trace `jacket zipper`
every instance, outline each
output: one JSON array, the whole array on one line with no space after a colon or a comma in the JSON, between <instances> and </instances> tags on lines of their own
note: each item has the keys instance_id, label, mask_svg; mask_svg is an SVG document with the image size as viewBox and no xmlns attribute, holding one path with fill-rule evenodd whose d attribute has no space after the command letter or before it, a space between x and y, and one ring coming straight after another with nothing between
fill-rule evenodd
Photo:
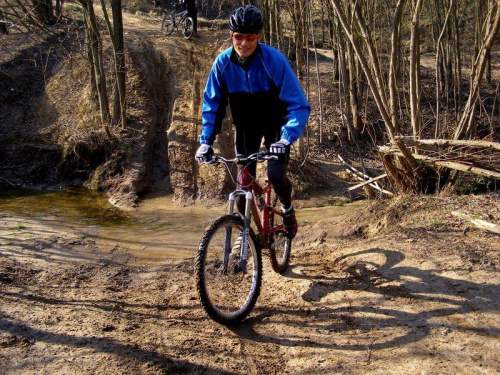
<instances>
[{"instance_id":1,"label":"jacket zipper","mask_svg":"<svg viewBox=\"0 0 500 375\"><path fill-rule=\"evenodd\" d=\"M250 84L248 75L248 71L246 70L245 69L245 74L247 86L250 94L251 93L252 93L251 87Z\"/></svg>"}]
</instances>

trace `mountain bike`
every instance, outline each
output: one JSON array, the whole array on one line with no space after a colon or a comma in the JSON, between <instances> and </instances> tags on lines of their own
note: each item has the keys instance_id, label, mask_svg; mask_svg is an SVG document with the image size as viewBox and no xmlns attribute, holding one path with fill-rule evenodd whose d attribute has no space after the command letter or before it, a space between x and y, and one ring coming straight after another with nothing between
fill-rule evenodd
<instances>
[{"instance_id":1,"label":"mountain bike","mask_svg":"<svg viewBox=\"0 0 500 375\"><path fill-rule=\"evenodd\" d=\"M171 35L174 29L180 26L182 27L183 31L184 38L189 39L192 35L194 30L193 27L193 19L187 16L188 13L187 10L180 11L175 10L165 14L161 26L161 30L163 34L167 35ZM175 3L174 6L175 9Z\"/></svg>"},{"instance_id":2,"label":"mountain bike","mask_svg":"<svg viewBox=\"0 0 500 375\"><path fill-rule=\"evenodd\" d=\"M262 262L261 249L268 249L273 270L282 274L289 266L292 240L288 237L282 221L282 212L276 208L277 198L269 181L262 186L252 177L245 167L239 171L237 188L228 196L229 204L228 213L213 222L206 230L201 238L195 262L196 287L201 304L209 317L220 323L228 325L239 322L248 316L255 305L260 292L262 280ZM215 154L209 164L217 165L223 162L229 171L228 163L260 162L278 158L265 150L246 157L228 159ZM235 206L237 197L245 200L245 213L239 213ZM255 228L251 226L252 220Z\"/></svg>"}]
</instances>

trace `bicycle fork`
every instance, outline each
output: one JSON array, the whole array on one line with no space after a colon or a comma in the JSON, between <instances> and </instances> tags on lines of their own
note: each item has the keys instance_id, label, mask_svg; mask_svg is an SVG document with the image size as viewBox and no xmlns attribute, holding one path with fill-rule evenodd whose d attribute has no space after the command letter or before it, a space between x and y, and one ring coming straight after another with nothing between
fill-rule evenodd
<instances>
[{"instance_id":1,"label":"bicycle fork","mask_svg":"<svg viewBox=\"0 0 500 375\"><path fill-rule=\"evenodd\" d=\"M229 195L229 204L228 213L232 214L234 211L235 200L237 196L245 196L246 203L245 208L245 213L243 217L243 228L241 245L240 250L240 261L235 267L234 271L237 273L244 271L246 268L249 244L249 238L251 219L253 195L251 191L237 190ZM227 228L226 233L224 253L223 261L225 270L227 270L227 265L229 260L229 256L232 250L231 237L231 228Z\"/></svg>"}]
</instances>

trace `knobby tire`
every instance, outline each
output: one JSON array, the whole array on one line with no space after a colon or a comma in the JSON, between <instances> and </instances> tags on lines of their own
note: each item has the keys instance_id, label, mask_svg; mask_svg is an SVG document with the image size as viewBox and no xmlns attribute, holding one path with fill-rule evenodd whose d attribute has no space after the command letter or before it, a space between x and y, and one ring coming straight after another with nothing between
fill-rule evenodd
<instances>
[{"instance_id":1,"label":"knobby tire","mask_svg":"<svg viewBox=\"0 0 500 375\"><path fill-rule=\"evenodd\" d=\"M190 39L193 34L194 30L193 25L193 20L190 16L185 19L184 30L183 34L185 39Z\"/></svg>"},{"instance_id":2,"label":"knobby tire","mask_svg":"<svg viewBox=\"0 0 500 375\"><path fill-rule=\"evenodd\" d=\"M292 243L292 239L287 236L285 232L280 230L273 233L272 236L272 241L270 246L270 252L271 264L274 271L278 273L283 274L289 266Z\"/></svg>"},{"instance_id":3,"label":"knobby tire","mask_svg":"<svg viewBox=\"0 0 500 375\"><path fill-rule=\"evenodd\" d=\"M262 260L258 240L250 227L248 256L246 270L242 272L234 272L234 266L239 262L239 252L232 250L229 258L227 268L223 267L224 248L226 241L227 227L231 232L230 243L231 249L236 249L235 243L237 238L243 230L243 219L237 215L225 215L212 223L201 238L195 264L196 287L200 301L207 315L215 321L227 325L238 323L248 316L255 305L259 295L262 281Z\"/></svg>"},{"instance_id":4,"label":"knobby tire","mask_svg":"<svg viewBox=\"0 0 500 375\"><path fill-rule=\"evenodd\" d=\"M167 13L164 17L163 22L162 20L161 30L164 35L171 35L176 26L175 21L175 17L173 13Z\"/></svg>"},{"instance_id":5,"label":"knobby tire","mask_svg":"<svg viewBox=\"0 0 500 375\"><path fill-rule=\"evenodd\" d=\"M286 234L284 230L280 230L270 234L269 243L270 247L269 251L271 263L273 270L279 274L283 274L289 266L291 253L292 241ZM269 226L272 228L278 224L282 224L281 216L271 213ZM273 190L271 200L271 206L275 207L277 202L277 198Z\"/></svg>"}]
</instances>

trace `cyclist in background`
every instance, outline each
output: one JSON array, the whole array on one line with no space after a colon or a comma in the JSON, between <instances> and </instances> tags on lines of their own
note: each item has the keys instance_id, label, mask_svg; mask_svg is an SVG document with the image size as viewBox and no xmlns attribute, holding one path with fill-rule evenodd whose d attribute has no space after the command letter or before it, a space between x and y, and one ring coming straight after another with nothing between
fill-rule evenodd
<instances>
[{"instance_id":1,"label":"cyclist in background","mask_svg":"<svg viewBox=\"0 0 500 375\"><path fill-rule=\"evenodd\" d=\"M198 37L199 37L199 35L197 31L197 5L198 1L196 0L180 0L185 2L187 12L187 16L192 18L193 20L193 36Z\"/></svg>"},{"instance_id":2,"label":"cyclist in background","mask_svg":"<svg viewBox=\"0 0 500 375\"><path fill-rule=\"evenodd\" d=\"M204 92L202 112L202 133L199 137L200 146L196 153L195 157L198 162L210 161L213 154L212 146L216 136L220 131L226 108L229 103L235 128L235 146L237 155L247 156L258 151L263 138L266 149L278 156L278 160L268 160L268 177L282 205L283 220L288 236L293 239L297 231L297 223L291 198L292 188L291 183L286 174L291 146L303 133L310 114L310 108L301 86L285 56L272 47L261 43L263 24L262 13L254 6L248 5L236 9L230 14L229 25L232 46L218 55L209 74ZM238 168L248 168L251 175L256 176L256 162L245 165L239 165ZM238 202L239 212L244 212L242 208L243 202ZM248 185L249 181L242 181L242 186Z\"/></svg>"}]
</instances>

